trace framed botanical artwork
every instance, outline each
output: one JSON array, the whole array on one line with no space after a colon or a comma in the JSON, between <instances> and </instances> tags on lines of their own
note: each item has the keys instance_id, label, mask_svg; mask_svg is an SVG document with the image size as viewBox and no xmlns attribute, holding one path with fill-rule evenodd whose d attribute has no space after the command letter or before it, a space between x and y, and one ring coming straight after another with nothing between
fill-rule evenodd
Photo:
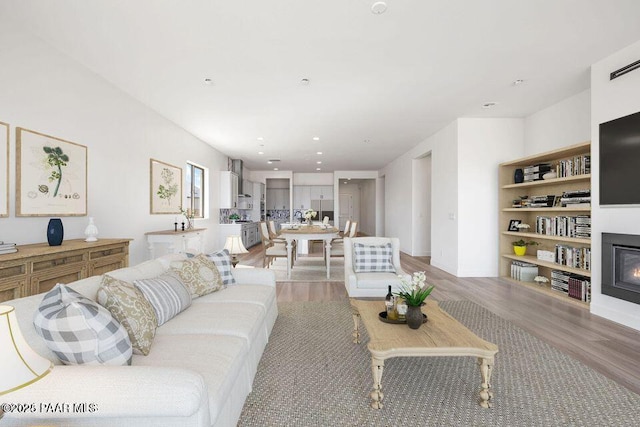
<instances>
[{"instance_id":1,"label":"framed botanical artwork","mask_svg":"<svg viewBox=\"0 0 640 427\"><path fill-rule=\"evenodd\" d=\"M23 128L16 128L16 216L87 216L87 167L88 151L86 146Z\"/></svg>"},{"instance_id":2,"label":"framed botanical artwork","mask_svg":"<svg viewBox=\"0 0 640 427\"><path fill-rule=\"evenodd\" d=\"M521 220L511 219L509 223L508 230L509 231L519 231L518 226L522 222Z\"/></svg>"},{"instance_id":3,"label":"framed botanical artwork","mask_svg":"<svg viewBox=\"0 0 640 427\"><path fill-rule=\"evenodd\" d=\"M159 161L160 160L150 159L150 214L177 214L181 213L182 196L182 168Z\"/></svg>"},{"instance_id":4,"label":"framed botanical artwork","mask_svg":"<svg viewBox=\"0 0 640 427\"><path fill-rule=\"evenodd\" d=\"M9 214L9 134L9 124L0 121L0 217L7 217Z\"/></svg>"}]
</instances>

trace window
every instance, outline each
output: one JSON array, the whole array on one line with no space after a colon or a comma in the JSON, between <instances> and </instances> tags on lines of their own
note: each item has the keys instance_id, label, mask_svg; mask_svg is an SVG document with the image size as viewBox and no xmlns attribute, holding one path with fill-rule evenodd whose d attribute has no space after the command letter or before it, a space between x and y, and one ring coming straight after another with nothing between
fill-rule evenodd
<instances>
[{"instance_id":1,"label":"window","mask_svg":"<svg viewBox=\"0 0 640 427\"><path fill-rule=\"evenodd\" d=\"M186 183L185 187L186 195L186 205L187 213L195 218L205 218L205 199L206 195L205 190L205 168L196 165L191 163L187 163L186 172Z\"/></svg>"}]
</instances>

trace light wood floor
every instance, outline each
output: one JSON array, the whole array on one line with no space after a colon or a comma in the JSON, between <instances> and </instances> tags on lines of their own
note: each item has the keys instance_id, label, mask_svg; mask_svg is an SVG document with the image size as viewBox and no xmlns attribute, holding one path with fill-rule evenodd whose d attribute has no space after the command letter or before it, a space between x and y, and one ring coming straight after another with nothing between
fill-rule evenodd
<instances>
[{"instance_id":1,"label":"light wood floor","mask_svg":"<svg viewBox=\"0 0 640 427\"><path fill-rule=\"evenodd\" d=\"M401 253L402 268L407 272L425 271L430 283L435 284L436 288L431 297L439 301L470 300L484 307L495 314L510 321L564 353L580 361L640 395L640 332L591 314L588 310L536 292L497 278L458 278L431 266L429 257L413 257ZM278 301L340 301L348 298L343 282L285 282L277 284ZM262 245L257 245L239 259L241 264L262 267Z\"/></svg>"}]
</instances>

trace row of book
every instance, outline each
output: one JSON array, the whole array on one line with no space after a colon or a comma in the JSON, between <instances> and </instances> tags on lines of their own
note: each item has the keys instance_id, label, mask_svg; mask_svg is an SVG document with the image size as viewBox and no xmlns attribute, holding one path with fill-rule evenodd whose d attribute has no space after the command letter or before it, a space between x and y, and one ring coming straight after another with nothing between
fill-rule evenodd
<instances>
[{"instance_id":1,"label":"row of book","mask_svg":"<svg viewBox=\"0 0 640 427\"><path fill-rule=\"evenodd\" d=\"M591 298L591 288L590 279L586 277L557 270L552 270L551 275L551 289L557 291L565 293L569 297L586 302L590 302Z\"/></svg>"},{"instance_id":2,"label":"row of book","mask_svg":"<svg viewBox=\"0 0 640 427\"><path fill-rule=\"evenodd\" d=\"M567 177L587 174L591 174L590 167L590 155L579 155L571 158L559 161L557 168L557 177Z\"/></svg>"},{"instance_id":3,"label":"row of book","mask_svg":"<svg viewBox=\"0 0 640 427\"><path fill-rule=\"evenodd\" d=\"M511 278L521 281L529 282L533 282L535 277L538 276L538 266L534 264L529 263L520 261L512 261L511 266Z\"/></svg>"},{"instance_id":4,"label":"row of book","mask_svg":"<svg viewBox=\"0 0 640 427\"><path fill-rule=\"evenodd\" d=\"M18 250L15 243L7 243L0 241L0 254L4 254L13 253L17 252Z\"/></svg>"},{"instance_id":5,"label":"row of book","mask_svg":"<svg viewBox=\"0 0 640 427\"><path fill-rule=\"evenodd\" d=\"M555 259L557 264L568 266L574 268L578 268L587 270L591 270L591 248L587 247L574 247L563 244L555 244Z\"/></svg>"},{"instance_id":6,"label":"row of book","mask_svg":"<svg viewBox=\"0 0 640 427\"><path fill-rule=\"evenodd\" d=\"M567 191L563 192L560 201L562 207L580 207L584 206L587 207L591 205L591 193L590 189L579 190Z\"/></svg>"},{"instance_id":7,"label":"row of book","mask_svg":"<svg viewBox=\"0 0 640 427\"><path fill-rule=\"evenodd\" d=\"M531 182L541 180L543 180L543 176L547 173L551 172L553 168L551 164L547 163L541 163L536 165L528 166L523 168L524 176L524 182Z\"/></svg>"},{"instance_id":8,"label":"row of book","mask_svg":"<svg viewBox=\"0 0 640 427\"><path fill-rule=\"evenodd\" d=\"M576 216L557 216L553 217L545 216L536 216L535 232L539 234L545 235L580 238L591 238L591 217L588 215L580 215Z\"/></svg>"}]
</instances>

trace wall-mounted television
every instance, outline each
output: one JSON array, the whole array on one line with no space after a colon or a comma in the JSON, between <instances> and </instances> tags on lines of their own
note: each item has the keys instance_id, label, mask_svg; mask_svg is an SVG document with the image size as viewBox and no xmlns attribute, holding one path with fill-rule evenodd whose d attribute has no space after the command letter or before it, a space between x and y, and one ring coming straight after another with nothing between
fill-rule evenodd
<instances>
[{"instance_id":1,"label":"wall-mounted television","mask_svg":"<svg viewBox=\"0 0 640 427\"><path fill-rule=\"evenodd\" d=\"M600 124L599 128L600 170L600 205L619 205L640 204L640 112Z\"/></svg>"}]
</instances>

